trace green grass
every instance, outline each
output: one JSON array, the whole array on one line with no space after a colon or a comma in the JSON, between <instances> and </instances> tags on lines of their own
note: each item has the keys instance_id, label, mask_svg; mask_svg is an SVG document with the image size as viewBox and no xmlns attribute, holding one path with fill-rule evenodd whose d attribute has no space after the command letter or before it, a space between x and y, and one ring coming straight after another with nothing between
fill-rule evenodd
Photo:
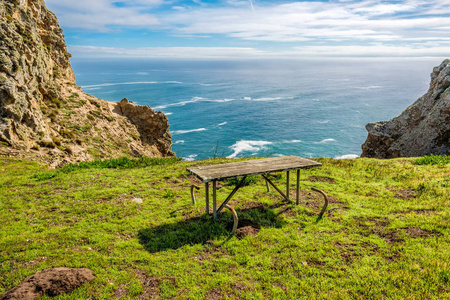
<instances>
[{"instance_id":1,"label":"green grass","mask_svg":"<svg viewBox=\"0 0 450 300\"><path fill-rule=\"evenodd\" d=\"M450 164L450 156L445 155L441 156L439 155L435 155L431 154L430 156L425 156L418 159L414 161L414 164L419 165L443 165Z\"/></svg>"},{"instance_id":2,"label":"green grass","mask_svg":"<svg viewBox=\"0 0 450 300\"><path fill-rule=\"evenodd\" d=\"M257 224L260 229L257 235L229 236L232 217L229 211L220 214L217 223L205 215L204 188L197 192L197 205L191 205L189 186L195 181L185 170L188 166L226 162L226 159L186 162L142 158L138 160L121 159L68 165L60 170L48 170L40 163L0 158L0 294L17 285L26 277L40 270L56 266L87 267L94 271L95 279L68 295L61 295L55 299L113 299L122 295L124 299L137 299L141 296L165 299L448 299L450 295L450 166L440 164L416 165L417 159L376 160L372 159L339 160L320 157L323 167L301 171L301 194L300 205L285 203L273 190L268 193L260 176L238 191L230 203L236 210L241 221L245 219ZM323 219L315 222L323 201L321 196L311 191L311 187L322 189L330 196L329 208ZM218 197L223 200L234 187L219 183ZM286 178L284 174L272 180L283 189ZM291 173L291 199L295 198L295 174ZM135 198L143 199L143 203L134 203Z\"/></svg>"}]
</instances>

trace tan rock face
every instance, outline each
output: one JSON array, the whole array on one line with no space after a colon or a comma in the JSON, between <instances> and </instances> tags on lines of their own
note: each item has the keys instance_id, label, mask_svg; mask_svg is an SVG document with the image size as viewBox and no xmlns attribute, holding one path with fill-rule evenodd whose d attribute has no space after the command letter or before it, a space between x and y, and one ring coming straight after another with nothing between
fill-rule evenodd
<instances>
[{"instance_id":1,"label":"tan rock face","mask_svg":"<svg viewBox=\"0 0 450 300\"><path fill-rule=\"evenodd\" d=\"M65 162L125 156L171 156L171 137L168 129L169 125L165 116L146 107L133 104L123 105L123 110L112 110L119 104L111 104L84 93L75 83L75 77L69 62L70 55L67 51L62 30L55 15L46 9L44 0L25 1L9 0L0 0L0 155L16 155L39 159L57 165ZM145 117L136 117L143 112Z\"/></svg>"},{"instance_id":2,"label":"tan rock face","mask_svg":"<svg viewBox=\"0 0 450 300\"><path fill-rule=\"evenodd\" d=\"M445 60L440 66L435 67L431 75L431 81L429 91L409 107L398 116L387 122L370 123L365 126L369 133L366 142L362 145L363 157L387 158L421 156L433 154L438 155L450 155L450 60Z\"/></svg>"}]
</instances>

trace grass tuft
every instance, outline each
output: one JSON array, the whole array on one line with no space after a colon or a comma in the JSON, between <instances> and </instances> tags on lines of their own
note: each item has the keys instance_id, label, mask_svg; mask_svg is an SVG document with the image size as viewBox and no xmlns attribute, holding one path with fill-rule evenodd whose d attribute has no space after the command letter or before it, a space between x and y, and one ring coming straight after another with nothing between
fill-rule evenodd
<instances>
[{"instance_id":1,"label":"grass tuft","mask_svg":"<svg viewBox=\"0 0 450 300\"><path fill-rule=\"evenodd\" d=\"M425 156L418 159L413 162L416 165L443 165L450 164L450 156L446 155L441 156L439 155L435 155L431 154L430 156Z\"/></svg>"}]
</instances>

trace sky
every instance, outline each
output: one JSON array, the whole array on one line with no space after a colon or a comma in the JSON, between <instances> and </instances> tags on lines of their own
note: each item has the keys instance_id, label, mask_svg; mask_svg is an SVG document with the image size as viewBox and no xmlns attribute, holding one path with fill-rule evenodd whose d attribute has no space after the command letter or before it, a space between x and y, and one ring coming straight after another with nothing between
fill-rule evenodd
<instances>
[{"instance_id":1,"label":"sky","mask_svg":"<svg viewBox=\"0 0 450 300\"><path fill-rule=\"evenodd\" d=\"M284 58L288 59L335 58L422 58L441 59L450 58L450 0L410 0L396 1L364 0L360 1L348 0L271 1L263 0L68 0L45 0L47 7L56 14L64 31L69 52L78 57L140 57L172 59L269 59Z\"/></svg>"}]
</instances>

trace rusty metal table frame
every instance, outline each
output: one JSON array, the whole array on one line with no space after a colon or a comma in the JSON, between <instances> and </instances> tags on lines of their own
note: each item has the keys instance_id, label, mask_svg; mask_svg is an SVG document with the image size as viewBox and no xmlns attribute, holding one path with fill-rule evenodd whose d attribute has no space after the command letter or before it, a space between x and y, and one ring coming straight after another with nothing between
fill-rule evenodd
<instances>
[{"instance_id":1,"label":"rusty metal table frame","mask_svg":"<svg viewBox=\"0 0 450 300\"><path fill-rule=\"evenodd\" d=\"M196 176L205 183L206 214L209 214L209 183L212 182L213 214L214 221L217 219L217 215L225 207L230 208L233 212L237 221L237 216L233 209L228 206L227 204L238 190L243 186L245 179L249 176L261 175L266 180L266 184L269 183L287 202L293 202L289 199L290 183L290 171L296 171L296 204L299 205L300 183L300 170L320 166L323 164L296 156L284 156L279 157L251 160L204 166L188 168L187 170L192 174ZM241 177L239 182L219 207L217 209L217 181ZM268 174L277 172L286 172L286 195L269 179ZM193 196L193 190L191 187L191 192Z\"/></svg>"}]
</instances>

